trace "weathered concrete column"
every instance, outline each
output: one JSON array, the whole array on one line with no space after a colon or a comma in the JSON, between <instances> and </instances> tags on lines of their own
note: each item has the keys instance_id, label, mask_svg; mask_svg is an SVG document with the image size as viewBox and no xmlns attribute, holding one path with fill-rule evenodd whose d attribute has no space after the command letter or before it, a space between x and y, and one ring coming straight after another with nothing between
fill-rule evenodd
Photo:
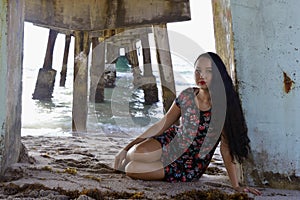
<instances>
[{"instance_id":1,"label":"weathered concrete column","mask_svg":"<svg viewBox=\"0 0 300 200\"><path fill-rule=\"evenodd\" d=\"M63 87L65 86L66 79L67 73L67 66L68 60L69 50L71 39L71 35L66 35L65 38L65 43L64 54L63 58L62 69L60 73L61 77L60 78L60 86Z\"/></svg>"},{"instance_id":2,"label":"weathered concrete column","mask_svg":"<svg viewBox=\"0 0 300 200\"><path fill-rule=\"evenodd\" d=\"M166 24L163 24L159 25L155 25L153 26L153 30L156 48L157 57L157 61L159 69L160 76L162 87L163 102L164 110L166 113L168 111L173 102L176 97L175 83L172 64L170 51L168 35L167 28Z\"/></svg>"},{"instance_id":3,"label":"weathered concrete column","mask_svg":"<svg viewBox=\"0 0 300 200\"><path fill-rule=\"evenodd\" d=\"M105 82L104 78L105 62L105 41L99 42L99 39L95 37L96 38L92 38L92 64L90 70L90 92L89 96L90 102L92 102L99 103L104 102L104 96Z\"/></svg>"},{"instance_id":4,"label":"weathered concrete column","mask_svg":"<svg viewBox=\"0 0 300 200\"><path fill-rule=\"evenodd\" d=\"M106 63L111 64L111 63L115 63L119 56L119 48L112 43L110 42L105 43L107 44L106 47L107 45L106 49L107 47L106 54Z\"/></svg>"},{"instance_id":5,"label":"weathered concrete column","mask_svg":"<svg viewBox=\"0 0 300 200\"><path fill-rule=\"evenodd\" d=\"M128 48L128 58L129 63L131 66L134 79L133 80L133 84L138 87L142 85L141 80L142 74L141 76L141 71L139 67L139 63L137 53L136 47L136 43L133 39L130 44Z\"/></svg>"},{"instance_id":6,"label":"weathered concrete column","mask_svg":"<svg viewBox=\"0 0 300 200\"><path fill-rule=\"evenodd\" d=\"M22 80L23 46L24 24L24 0L17 0L13 1L5 0L0 2L0 80L0 153L0 179L4 175L6 170L11 164L16 163L19 159L21 144L21 115L22 105L21 101L22 91Z\"/></svg>"},{"instance_id":7,"label":"weathered concrete column","mask_svg":"<svg viewBox=\"0 0 300 200\"><path fill-rule=\"evenodd\" d=\"M104 73L105 87L110 88L111 88L115 87L116 75L116 69L113 64L113 62L114 64L119 56L119 48L114 45L114 44L107 42L106 45L106 62L108 65L108 67L106 67Z\"/></svg>"},{"instance_id":8,"label":"weathered concrete column","mask_svg":"<svg viewBox=\"0 0 300 200\"><path fill-rule=\"evenodd\" d=\"M236 79L234 57L234 46L233 42L232 21L230 4L229 0L212 0L213 15L214 27L215 41L216 51L220 56L224 62L228 72L233 80L233 81L237 87ZM239 182L244 182L243 170L242 165L238 165L238 161L236 165L238 174Z\"/></svg>"},{"instance_id":9,"label":"weathered concrete column","mask_svg":"<svg viewBox=\"0 0 300 200\"><path fill-rule=\"evenodd\" d=\"M215 41L216 51L220 56L224 62L229 73L235 84L236 80L235 74L234 57L234 48L233 39L232 24L232 20L230 4L230 0L212 0L213 15L214 27Z\"/></svg>"},{"instance_id":10,"label":"weathered concrete column","mask_svg":"<svg viewBox=\"0 0 300 200\"><path fill-rule=\"evenodd\" d=\"M285 189L300 189L300 127L299 118L300 108L299 104L300 100L300 89L299 85L300 75L299 71L300 21L299 22L300 15L299 11L300 1L296 0L282 1L269 1L253 0L249 1L231 0L225 2L231 10L233 39L234 39L234 48L236 77L238 84L238 90L242 103L248 127L248 134L251 141L251 150L252 159L245 163L244 171L245 179L248 184L256 184ZM248 22L255 19L255 23Z\"/></svg>"},{"instance_id":11,"label":"weathered concrete column","mask_svg":"<svg viewBox=\"0 0 300 200\"><path fill-rule=\"evenodd\" d=\"M49 32L48 43L45 57L44 62L43 68L40 69L39 72L36 84L34 93L32 98L35 99L44 100L48 100L52 98L52 95L54 87L56 72L56 70L52 69L53 54L55 43L57 36L58 32L54 30L50 29Z\"/></svg>"},{"instance_id":12,"label":"weathered concrete column","mask_svg":"<svg viewBox=\"0 0 300 200\"><path fill-rule=\"evenodd\" d=\"M150 47L149 43L148 34L142 34L140 37L142 46L143 58L143 67L144 71L143 78L146 82L143 81L143 86L144 94L145 104L151 104L159 101L158 96L158 90L155 77L153 74L151 62L151 58Z\"/></svg>"},{"instance_id":13,"label":"weathered concrete column","mask_svg":"<svg viewBox=\"0 0 300 200\"><path fill-rule=\"evenodd\" d=\"M88 110L87 101L88 68L88 57L90 44L89 39L88 32L79 31L75 31L75 47L74 72L73 95L73 99L72 122L72 130L75 132L86 132L86 126Z\"/></svg>"},{"instance_id":14,"label":"weathered concrete column","mask_svg":"<svg viewBox=\"0 0 300 200\"><path fill-rule=\"evenodd\" d=\"M125 52L125 56L128 61L128 62L131 66L131 60L129 52L130 52L129 47L129 45L124 47Z\"/></svg>"}]
</instances>

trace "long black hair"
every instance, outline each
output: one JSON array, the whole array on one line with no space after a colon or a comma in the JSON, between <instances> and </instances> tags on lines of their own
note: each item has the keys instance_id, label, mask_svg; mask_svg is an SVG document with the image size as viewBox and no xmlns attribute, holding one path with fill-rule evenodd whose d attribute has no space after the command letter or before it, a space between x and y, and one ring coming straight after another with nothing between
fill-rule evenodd
<instances>
[{"instance_id":1,"label":"long black hair","mask_svg":"<svg viewBox=\"0 0 300 200\"><path fill-rule=\"evenodd\" d=\"M197 59L195 63L197 62L199 58L203 57L210 58L212 65L212 72L213 74L211 84L209 88L213 105L213 110L214 108L218 109L215 112L219 116L225 116L223 127L220 128L223 130L229 146L231 156L237 160L240 164L245 158L247 158L250 151L250 147L249 145L250 141L248 137L248 131L240 100L238 95L233 84L233 82L226 69L225 65L220 57L216 53L208 52L200 55ZM226 97L223 104L220 96L222 89ZM216 81L218 73L221 81Z\"/></svg>"}]
</instances>

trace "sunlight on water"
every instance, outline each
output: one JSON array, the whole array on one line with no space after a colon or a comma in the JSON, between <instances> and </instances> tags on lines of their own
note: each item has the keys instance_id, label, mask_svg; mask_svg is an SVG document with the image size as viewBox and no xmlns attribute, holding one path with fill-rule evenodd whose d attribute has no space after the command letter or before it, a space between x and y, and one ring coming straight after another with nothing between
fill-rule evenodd
<instances>
[{"instance_id":1,"label":"sunlight on water","mask_svg":"<svg viewBox=\"0 0 300 200\"><path fill-rule=\"evenodd\" d=\"M23 74L23 80L22 111L22 135L55 135L59 136L70 135L70 131L72 116L72 87L61 88L56 84L54 89L53 98L50 102L35 100L32 99L32 94L34 91L37 73L32 73L33 70L24 67Z\"/></svg>"},{"instance_id":2,"label":"sunlight on water","mask_svg":"<svg viewBox=\"0 0 300 200\"><path fill-rule=\"evenodd\" d=\"M159 97L159 102L152 105L145 105L143 90L134 88L132 82L133 78L132 74L129 70L128 72L117 72L116 88L105 88L105 103L90 104L89 108L88 125L88 132L102 132L107 134L124 133L131 135L135 135L139 134L148 127L159 120L163 115L163 108L161 98L161 88L158 83ZM53 97L51 102L45 102L31 99L35 86L37 74L31 72L36 71L25 66L23 74L23 100L22 123L22 135L35 135L58 136L71 136L72 108L72 85L70 79L72 80L72 69L68 74L66 87L58 87L59 77L59 73L57 73ZM183 66L174 64L174 69L181 68L179 72L175 70L174 74L176 82L176 90L178 92L192 84L191 79L192 71L182 70ZM159 83L158 71L154 69L154 74Z\"/></svg>"}]
</instances>

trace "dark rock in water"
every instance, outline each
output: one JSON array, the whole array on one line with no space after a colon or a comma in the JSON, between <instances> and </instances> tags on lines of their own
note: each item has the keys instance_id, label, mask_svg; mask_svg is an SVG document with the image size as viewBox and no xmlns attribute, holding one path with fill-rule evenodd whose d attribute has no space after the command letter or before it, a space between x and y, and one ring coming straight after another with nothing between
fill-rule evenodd
<instances>
[{"instance_id":1,"label":"dark rock in water","mask_svg":"<svg viewBox=\"0 0 300 200\"><path fill-rule=\"evenodd\" d=\"M116 69L114 64L109 64L111 65L106 66L104 74L105 87L107 88L111 88L115 87L116 75Z\"/></svg>"},{"instance_id":2,"label":"dark rock in water","mask_svg":"<svg viewBox=\"0 0 300 200\"><path fill-rule=\"evenodd\" d=\"M111 88L115 87L116 75L117 71L122 72L127 72L131 70L131 67L128 60L125 56L121 56L117 58L115 63L114 64L110 64L106 65L104 75L105 87L107 88Z\"/></svg>"}]
</instances>

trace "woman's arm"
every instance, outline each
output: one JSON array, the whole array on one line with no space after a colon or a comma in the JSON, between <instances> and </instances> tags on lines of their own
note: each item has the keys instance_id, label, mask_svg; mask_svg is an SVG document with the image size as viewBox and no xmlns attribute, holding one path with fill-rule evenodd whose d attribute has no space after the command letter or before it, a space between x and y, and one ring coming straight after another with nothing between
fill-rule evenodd
<instances>
[{"instance_id":1,"label":"woman's arm","mask_svg":"<svg viewBox=\"0 0 300 200\"><path fill-rule=\"evenodd\" d=\"M221 140L221 142L220 149L224 164L226 169L231 183L233 188L235 189L235 188L239 187L239 185L235 163L234 164L233 159L230 153L229 147L227 142L225 138L222 133Z\"/></svg>"},{"instance_id":2,"label":"woman's arm","mask_svg":"<svg viewBox=\"0 0 300 200\"><path fill-rule=\"evenodd\" d=\"M249 187L241 187L239 184L237 173L237 169L232 157L230 153L230 151L229 146L227 140L223 134L222 133L221 139L221 143L220 147L221 153L224 163L226 169L231 183L233 188L237 191L240 192L250 192L256 195L260 195L261 193L261 192L253 188Z\"/></svg>"},{"instance_id":3,"label":"woman's arm","mask_svg":"<svg viewBox=\"0 0 300 200\"><path fill-rule=\"evenodd\" d=\"M128 144L128 145L123 149L128 151L132 146L146 139L151 137L160 135L167 129L172 125L177 122L177 121L181 115L181 111L179 107L177 106L175 102L174 102L168 111L161 120L160 120L151 126L142 134L137 138Z\"/></svg>"}]
</instances>

